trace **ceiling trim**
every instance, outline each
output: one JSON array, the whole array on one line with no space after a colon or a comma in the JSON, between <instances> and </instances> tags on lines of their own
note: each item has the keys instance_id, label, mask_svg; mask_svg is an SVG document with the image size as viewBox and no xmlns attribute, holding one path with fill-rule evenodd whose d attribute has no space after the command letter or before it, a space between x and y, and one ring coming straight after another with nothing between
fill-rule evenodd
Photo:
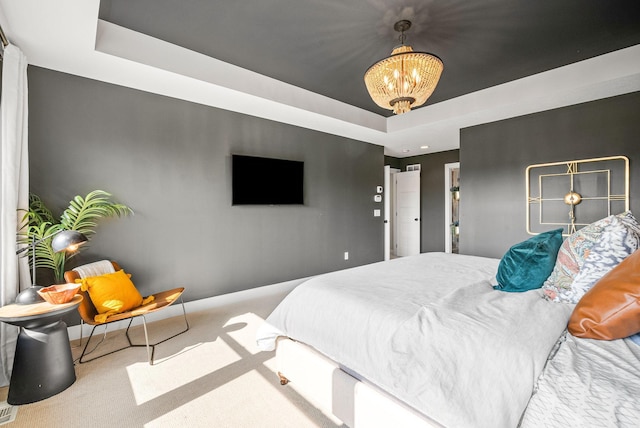
<instances>
[{"instance_id":1,"label":"ceiling trim","mask_svg":"<svg viewBox=\"0 0 640 428\"><path fill-rule=\"evenodd\" d=\"M21 48L32 65L263 118L383 146L388 156L404 157L459 148L459 135L462 128L636 91L640 90L640 44L621 50L417 109L405 114L388 118L221 61L161 40L98 19L99 0L59 0L52 2L22 0L18 2L4 2L0 8L0 21L10 42ZM430 146L427 151L418 148L425 144Z\"/></svg>"}]
</instances>

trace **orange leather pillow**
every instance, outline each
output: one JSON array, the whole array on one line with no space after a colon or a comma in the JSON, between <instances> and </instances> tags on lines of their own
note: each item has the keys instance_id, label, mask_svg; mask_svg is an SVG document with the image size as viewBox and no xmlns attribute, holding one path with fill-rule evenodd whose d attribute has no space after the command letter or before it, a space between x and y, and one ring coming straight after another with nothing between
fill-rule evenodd
<instances>
[{"instance_id":1,"label":"orange leather pillow","mask_svg":"<svg viewBox=\"0 0 640 428\"><path fill-rule=\"evenodd\" d=\"M577 304L569 320L568 329L570 333L577 337L606 340L613 340L627 337L640 332L640 250L637 250L598 281L581 299Z\"/></svg>"}]
</instances>

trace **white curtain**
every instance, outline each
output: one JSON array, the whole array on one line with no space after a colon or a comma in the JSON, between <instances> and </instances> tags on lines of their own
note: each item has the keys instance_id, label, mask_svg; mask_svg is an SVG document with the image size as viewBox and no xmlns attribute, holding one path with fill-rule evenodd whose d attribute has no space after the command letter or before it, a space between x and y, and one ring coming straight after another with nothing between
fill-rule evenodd
<instances>
[{"instance_id":1,"label":"white curtain","mask_svg":"<svg viewBox=\"0 0 640 428\"><path fill-rule=\"evenodd\" d=\"M0 118L1 140L0 163L1 168L0 189L0 306L12 303L19 290L30 285L29 269L27 259L16 257L16 245L17 233L28 205L28 125L27 59L17 46L9 45L4 48L2 67L2 86L0 104ZM19 328L5 323L0 323L0 386L8 385L12 368L16 342Z\"/></svg>"}]
</instances>

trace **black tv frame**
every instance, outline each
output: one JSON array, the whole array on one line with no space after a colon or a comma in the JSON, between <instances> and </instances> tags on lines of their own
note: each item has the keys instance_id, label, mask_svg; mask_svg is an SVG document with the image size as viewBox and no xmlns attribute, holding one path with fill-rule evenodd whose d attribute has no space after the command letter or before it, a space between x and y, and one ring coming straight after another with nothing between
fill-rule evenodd
<instances>
[{"instance_id":1,"label":"black tv frame","mask_svg":"<svg viewBox=\"0 0 640 428\"><path fill-rule=\"evenodd\" d=\"M304 205L304 161L233 154L232 155L232 205Z\"/></svg>"}]
</instances>

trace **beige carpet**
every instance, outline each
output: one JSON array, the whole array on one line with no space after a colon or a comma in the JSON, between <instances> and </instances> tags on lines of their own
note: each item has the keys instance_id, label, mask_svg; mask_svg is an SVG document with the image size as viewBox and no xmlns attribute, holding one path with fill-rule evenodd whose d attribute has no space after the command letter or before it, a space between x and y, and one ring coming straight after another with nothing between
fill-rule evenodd
<instances>
[{"instance_id":1,"label":"beige carpet","mask_svg":"<svg viewBox=\"0 0 640 428\"><path fill-rule=\"evenodd\" d=\"M340 422L325 415L299 395L292 384L281 386L275 373L275 353L259 351L255 344L255 331L283 296L277 295L208 311L188 313L191 330L156 347L154 366L147 365L146 348L130 348L91 362L76 365L77 380L72 386L58 395L36 403L19 406L16 420L1 427L51 428L60 427L286 427L331 427L342 426ZM177 331L183 325L181 317L149 324L150 341ZM100 353L108 349L115 349L124 339L121 331L107 334L107 338L94 353ZM132 336L134 340L143 341L142 328L137 328ZM1 388L0 400L6 400L7 388ZM76 348L73 355L77 358L81 349Z\"/></svg>"}]
</instances>

